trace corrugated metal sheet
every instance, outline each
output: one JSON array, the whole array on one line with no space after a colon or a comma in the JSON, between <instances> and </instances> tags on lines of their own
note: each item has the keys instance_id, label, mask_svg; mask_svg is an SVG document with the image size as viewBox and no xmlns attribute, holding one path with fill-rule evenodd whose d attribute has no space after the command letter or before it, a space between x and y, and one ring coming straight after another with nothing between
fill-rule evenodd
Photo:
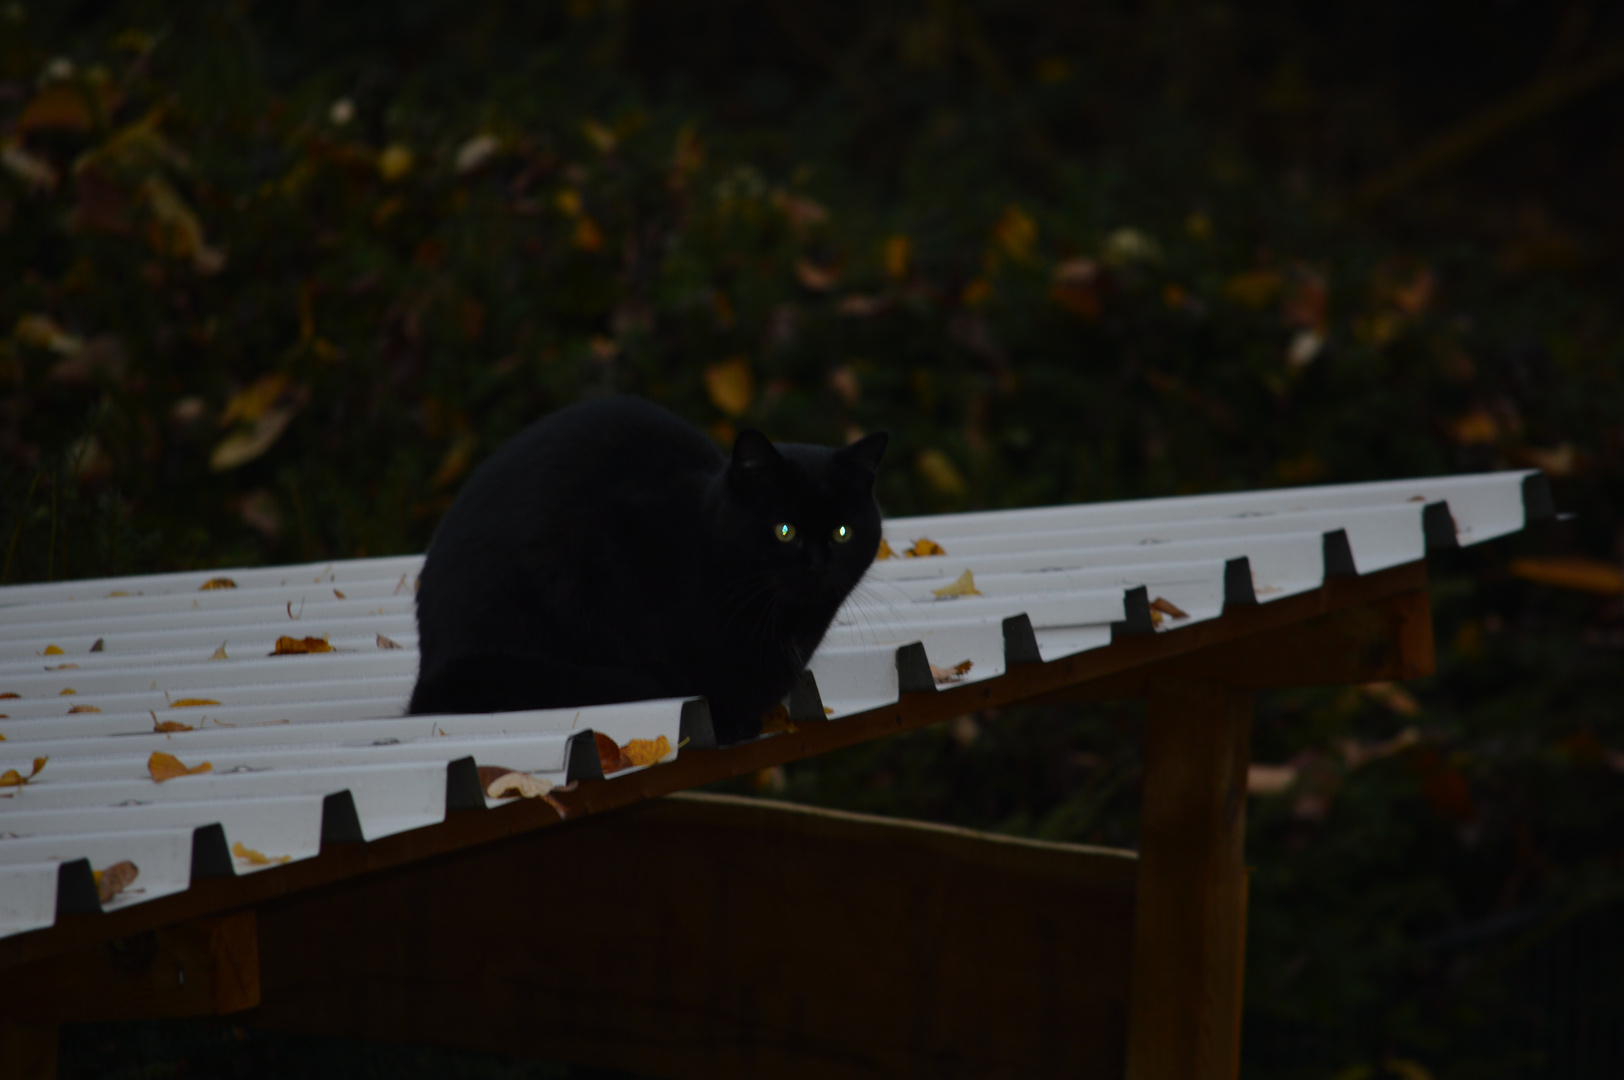
<instances>
[{"instance_id":1,"label":"corrugated metal sheet","mask_svg":"<svg viewBox=\"0 0 1624 1080\"><path fill-rule=\"evenodd\" d=\"M702 705L677 700L507 714L401 717L418 665L412 594L421 556L28 585L0 588L0 769L28 774L35 758L49 757L47 767L27 785L0 789L0 936L52 925L58 912L96 906L90 872L127 859L140 867L139 878L108 907L140 903L187 889L193 877L274 870L234 850L299 860L318 854L324 841L365 841L442 821L449 807L484 800L474 765L498 765L559 783L601 776L591 732L705 746L709 729ZM798 717L834 719L897 702L899 692L932 688L928 667L971 661L966 681L995 678L1012 662L1042 662L1109 645L1115 632L1168 631L1220 616L1226 604L1264 603L1318 588L1329 575L1369 573L1422 559L1429 547L1472 544L1518 530L1552 510L1543 476L1511 473L889 520L885 532L895 550L928 536L946 555L878 561L831 629L792 708ZM212 771L159 784L148 776L148 756L160 750ZM291 656L269 655L279 635L325 637L334 652ZM981 595L941 598L934 593L968 570ZM1188 617L1152 622L1151 601L1168 600ZM159 721L185 723L190 731L157 733ZM203 588L214 578L229 578L235 588Z\"/></svg>"}]
</instances>

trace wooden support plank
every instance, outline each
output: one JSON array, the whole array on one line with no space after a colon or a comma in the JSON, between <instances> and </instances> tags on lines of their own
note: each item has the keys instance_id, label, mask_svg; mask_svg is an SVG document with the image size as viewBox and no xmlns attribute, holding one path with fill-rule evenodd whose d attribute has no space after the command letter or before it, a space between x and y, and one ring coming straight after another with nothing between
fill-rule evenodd
<instances>
[{"instance_id":1,"label":"wooden support plank","mask_svg":"<svg viewBox=\"0 0 1624 1080\"><path fill-rule=\"evenodd\" d=\"M622 1068L649 1075L698 1078L1121 1077L1136 859L1128 852L1021 840L956 829L721 796L679 796L563 829L525 836L314 895L292 897L261 912L265 1000L250 1024L371 1039L441 1043Z\"/></svg>"},{"instance_id":2,"label":"wooden support plank","mask_svg":"<svg viewBox=\"0 0 1624 1080\"><path fill-rule=\"evenodd\" d=\"M254 912L248 911L208 918L96 945L14 968L0 984L0 1015L41 1024L222 1015L250 1008L259 1003L259 957Z\"/></svg>"},{"instance_id":3,"label":"wooden support plank","mask_svg":"<svg viewBox=\"0 0 1624 1080\"><path fill-rule=\"evenodd\" d=\"M59 1034L58 1025L54 1023L25 1023L0 1012L0 1075L10 1080L55 1080L57 1073Z\"/></svg>"},{"instance_id":4,"label":"wooden support plank","mask_svg":"<svg viewBox=\"0 0 1624 1080\"><path fill-rule=\"evenodd\" d=\"M1232 1080L1238 1074L1246 886L1243 858L1251 694L1216 682L1170 680L1150 686L1147 700L1146 753L1126 1075L1131 1080Z\"/></svg>"}]
</instances>

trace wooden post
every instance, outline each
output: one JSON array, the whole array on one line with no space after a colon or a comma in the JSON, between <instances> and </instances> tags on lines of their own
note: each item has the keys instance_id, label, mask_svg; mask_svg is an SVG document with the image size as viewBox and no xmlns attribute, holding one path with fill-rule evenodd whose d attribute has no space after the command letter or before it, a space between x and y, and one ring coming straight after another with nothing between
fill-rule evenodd
<instances>
[{"instance_id":1,"label":"wooden post","mask_svg":"<svg viewBox=\"0 0 1624 1080\"><path fill-rule=\"evenodd\" d=\"M1246 896L1243 854L1251 695L1218 682L1168 680L1150 686L1147 696L1146 759L1130 997L1126 1076L1131 1080L1232 1080L1238 1074Z\"/></svg>"},{"instance_id":2,"label":"wooden post","mask_svg":"<svg viewBox=\"0 0 1624 1080\"><path fill-rule=\"evenodd\" d=\"M23 1023L8 1017L0 1017L0 1076L17 1080L55 1080L57 1073L59 1030L56 1023Z\"/></svg>"}]
</instances>

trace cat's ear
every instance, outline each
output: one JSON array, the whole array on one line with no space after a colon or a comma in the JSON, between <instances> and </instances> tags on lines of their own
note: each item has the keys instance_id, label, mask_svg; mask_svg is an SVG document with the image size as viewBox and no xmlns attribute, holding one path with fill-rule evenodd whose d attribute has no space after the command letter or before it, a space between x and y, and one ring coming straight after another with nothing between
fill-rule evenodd
<instances>
[{"instance_id":1,"label":"cat's ear","mask_svg":"<svg viewBox=\"0 0 1624 1080\"><path fill-rule=\"evenodd\" d=\"M758 431L747 428L737 436L731 458L730 469L741 475L761 475L782 458L778 451L767 437Z\"/></svg>"},{"instance_id":2,"label":"cat's ear","mask_svg":"<svg viewBox=\"0 0 1624 1080\"><path fill-rule=\"evenodd\" d=\"M880 431L868 435L837 451L836 456L851 463L871 479L876 475L878 466L888 444L888 432Z\"/></svg>"}]
</instances>

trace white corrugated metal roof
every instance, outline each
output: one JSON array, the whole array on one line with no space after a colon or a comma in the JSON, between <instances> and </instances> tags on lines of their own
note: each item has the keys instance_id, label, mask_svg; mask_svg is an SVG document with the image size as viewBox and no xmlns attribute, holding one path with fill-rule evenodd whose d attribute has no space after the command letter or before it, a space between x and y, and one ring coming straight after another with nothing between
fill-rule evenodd
<instances>
[{"instance_id":1,"label":"white corrugated metal roof","mask_svg":"<svg viewBox=\"0 0 1624 1080\"><path fill-rule=\"evenodd\" d=\"M324 842L366 841L442 821L449 808L487 804L475 764L528 772L557 784L602 776L592 734L705 747L710 733L702 705L678 700L488 715L402 716L418 665L412 599L421 556L40 584L0 588L0 769L29 774L34 758L49 757L48 765L28 784L0 789L0 937L52 925L58 912L96 906L88 872L129 859L140 876L107 907L132 905L185 890L194 877L275 870L232 851L238 845L277 859L314 857ZM1507 473L888 520L885 534L896 551L928 536L946 555L878 561L831 628L792 707L798 719L839 718L894 703L902 692L932 688L925 662L947 667L970 659L966 682L997 677L1010 662L1042 662L1109 645L1114 631L1152 632L1151 599L1163 598L1188 616L1160 624L1165 631L1221 616L1225 604L1265 603L1320 587L1329 575L1370 573L1421 559L1428 547L1471 544L1513 532L1552 509L1539 473ZM147 771L154 750L213 770L156 784ZM326 637L335 652L268 656L280 635ZM942 599L934 594L967 570L981 595ZM185 722L192 730L159 734L154 721ZM214 578L230 578L235 588L201 588Z\"/></svg>"}]
</instances>

